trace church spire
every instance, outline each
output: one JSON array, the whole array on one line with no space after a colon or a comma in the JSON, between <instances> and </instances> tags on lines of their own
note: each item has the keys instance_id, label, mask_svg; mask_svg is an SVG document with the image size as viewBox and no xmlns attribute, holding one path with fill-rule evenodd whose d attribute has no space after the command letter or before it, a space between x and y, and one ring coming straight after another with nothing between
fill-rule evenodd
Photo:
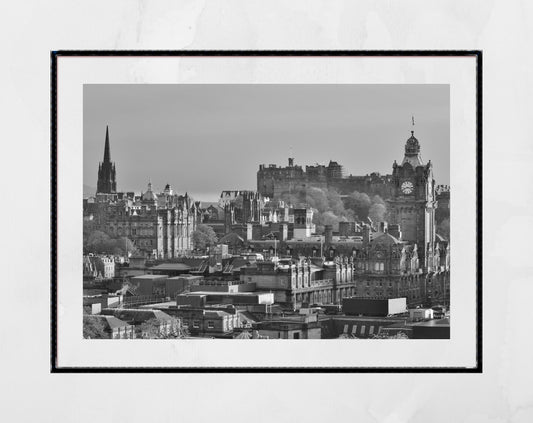
<instances>
[{"instance_id":1,"label":"church spire","mask_svg":"<svg viewBox=\"0 0 533 423\"><path fill-rule=\"evenodd\" d=\"M99 165L98 174L97 189L97 193L103 193L105 194L116 193L116 173L115 164L111 162L110 151L110 147L108 126L106 126L106 133L104 151L104 156L103 161Z\"/></svg>"},{"instance_id":2,"label":"church spire","mask_svg":"<svg viewBox=\"0 0 533 423\"><path fill-rule=\"evenodd\" d=\"M108 127L106 124L106 130L105 145L103 162L106 163L111 162L110 153L109 134Z\"/></svg>"}]
</instances>

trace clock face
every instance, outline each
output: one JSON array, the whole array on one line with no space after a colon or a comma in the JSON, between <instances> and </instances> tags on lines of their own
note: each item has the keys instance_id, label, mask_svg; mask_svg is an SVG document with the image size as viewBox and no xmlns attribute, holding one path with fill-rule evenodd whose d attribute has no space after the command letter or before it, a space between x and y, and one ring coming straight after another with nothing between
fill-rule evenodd
<instances>
[{"instance_id":1,"label":"clock face","mask_svg":"<svg viewBox=\"0 0 533 423\"><path fill-rule=\"evenodd\" d=\"M406 181L401 184L401 189L404 194L411 194L413 191L414 190L413 183L409 181Z\"/></svg>"}]
</instances>

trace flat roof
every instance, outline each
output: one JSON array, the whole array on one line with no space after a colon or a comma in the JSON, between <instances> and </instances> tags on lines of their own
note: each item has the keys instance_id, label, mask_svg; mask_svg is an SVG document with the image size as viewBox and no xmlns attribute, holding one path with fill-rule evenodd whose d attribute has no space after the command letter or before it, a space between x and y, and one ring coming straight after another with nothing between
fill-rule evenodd
<instances>
[{"instance_id":1,"label":"flat roof","mask_svg":"<svg viewBox=\"0 0 533 423\"><path fill-rule=\"evenodd\" d=\"M175 276L168 279L170 280L189 279L203 279L204 277L205 276L197 275L183 274L185 275Z\"/></svg>"},{"instance_id":2,"label":"flat roof","mask_svg":"<svg viewBox=\"0 0 533 423\"><path fill-rule=\"evenodd\" d=\"M138 308L145 309L167 309L171 307L175 307L176 305L176 301L168 301L170 302L165 302L153 304L142 305Z\"/></svg>"},{"instance_id":3,"label":"flat roof","mask_svg":"<svg viewBox=\"0 0 533 423\"><path fill-rule=\"evenodd\" d=\"M152 267L149 269L154 270L189 270L192 268L191 267L185 264L181 263L164 263Z\"/></svg>"},{"instance_id":4,"label":"flat roof","mask_svg":"<svg viewBox=\"0 0 533 423\"><path fill-rule=\"evenodd\" d=\"M132 280L141 279L166 279L169 277L166 275L162 275L144 274L146 275L141 275L133 277Z\"/></svg>"},{"instance_id":5,"label":"flat roof","mask_svg":"<svg viewBox=\"0 0 533 423\"><path fill-rule=\"evenodd\" d=\"M448 318L444 318L444 319L435 320L431 320L422 322L412 323L411 326L416 326L435 327L446 326L450 326L450 322Z\"/></svg>"},{"instance_id":6,"label":"flat roof","mask_svg":"<svg viewBox=\"0 0 533 423\"><path fill-rule=\"evenodd\" d=\"M195 291L186 293L182 294L178 294L182 296L196 295L194 296L207 295L211 295L234 296L255 296L267 294L271 294L270 293L264 292L236 292L216 291Z\"/></svg>"},{"instance_id":7,"label":"flat roof","mask_svg":"<svg viewBox=\"0 0 533 423\"><path fill-rule=\"evenodd\" d=\"M399 322L405 322L409 317L393 316L388 317L384 316L363 316L341 315L337 314L335 315L319 314L319 320L350 321L376 321Z\"/></svg>"}]
</instances>

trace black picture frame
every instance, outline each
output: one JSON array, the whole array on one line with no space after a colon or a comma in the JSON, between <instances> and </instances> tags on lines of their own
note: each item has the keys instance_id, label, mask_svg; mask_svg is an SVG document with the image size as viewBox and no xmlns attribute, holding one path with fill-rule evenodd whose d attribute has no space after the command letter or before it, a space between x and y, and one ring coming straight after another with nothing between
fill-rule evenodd
<instances>
[{"instance_id":1,"label":"black picture frame","mask_svg":"<svg viewBox=\"0 0 533 423\"><path fill-rule=\"evenodd\" d=\"M250 50L167 50L163 51L153 50L125 50L121 51L103 50L59 50L51 52L51 169L51 216L50 225L51 249L50 253L51 271L50 327L51 331L50 356L51 373L479 373L483 373L482 278L482 50L373 50L359 51L337 50L301 51L267 50L260 51ZM471 368L455 367L270 367L66 367L57 365L58 346L57 341L58 334L57 327L57 254L58 250L57 237L57 115L58 57L89 57L91 56L120 57L213 57L218 56L241 57L251 56L260 57L302 57L306 56L323 57L377 57L381 56L422 57L472 57L476 59L476 133L477 137L476 158L476 235L477 250L476 265L476 366Z\"/></svg>"}]
</instances>

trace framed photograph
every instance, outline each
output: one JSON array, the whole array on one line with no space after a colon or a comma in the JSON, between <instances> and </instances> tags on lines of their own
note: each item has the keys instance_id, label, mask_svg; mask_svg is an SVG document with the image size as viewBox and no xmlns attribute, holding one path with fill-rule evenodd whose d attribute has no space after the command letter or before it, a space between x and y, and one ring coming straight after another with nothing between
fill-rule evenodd
<instances>
[{"instance_id":1,"label":"framed photograph","mask_svg":"<svg viewBox=\"0 0 533 423\"><path fill-rule=\"evenodd\" d=\"M52 213L51 370L59 372L482 372L481 188L482 105L482 56L480 51L56 51L51 54Z\"/></svg>"}]
</instances>

